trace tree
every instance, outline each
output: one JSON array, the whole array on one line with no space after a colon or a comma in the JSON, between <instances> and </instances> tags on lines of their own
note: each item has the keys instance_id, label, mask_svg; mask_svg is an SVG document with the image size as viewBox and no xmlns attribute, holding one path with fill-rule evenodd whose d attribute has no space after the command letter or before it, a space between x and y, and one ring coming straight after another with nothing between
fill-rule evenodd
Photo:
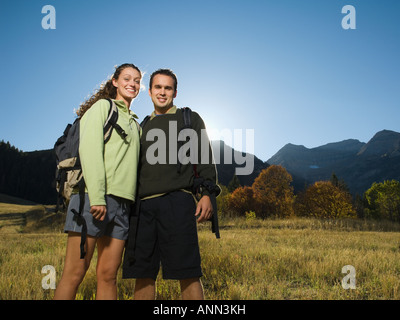
<instances>
[{"instance_id":1,"label":"tree","mask_svg":"<svg viewBox=\"0 0 400 320\"><path fill-rule=\"evenodd\" d=\"M221 187L221 192L217 198L216 199L217 204L218 214L221 214L223 216L227 215L229 211L229 200L231 195L229 192L227 187L221 184L219 184L220 189Z\"/></svg>"},{"instance_id":2,"label":"tree","mask_svg":"<svg viewBox=\"0 0 400 320\"><path fill-rule=\"evenodd\" d=\"M241 216L245 214L245 212L249 211L254 210L253 190L250 186L246 186L244 187L240 187L235 190L231 195L229 199L228 206L230 210L233 214L237 216Z\"/></svg>"},{"instance_id":3,"label":"tree","mask_svg":"<svg viewBox=\"0 0 400 320\"><path fill-rule=\"evenodd\" d=\"M256 208L257 215L263 217L274 215L283 217L292 215L294 213L293 208L294 197L293 188L291 185L292 177L282 166L272 165L263 170L255 180L252 186Z\"/></svg>"},{"instance_id":4,"label":"tree","mask_svg":"<svg viewBox=\"0 0 400 320\"><path fill-rule=\"evenodd\" d=\"M236 189L241 186L240 182L237 176L236 175L235 173L233 177L231 180L228 185L228 190L229 192L233 192Z\"/></svg>"},{"instance_id":5,"label":"tree","mask_svg":"<svg viewBox=\"0 0 400 320\"><path fill-rule=\"evenodd\" d=\"M362 219L365 218L365 209L367 201L366 202L365 196L363 197L358 194L356 194L354 200L354 208L356 212L357 217Z\"/></svg>"},{"instance_id":6,"label":"tree","mask_svg":"<svg viewBox=\"0 0 400 320\"><path fill-rule=\"evenodd\" d=\"M349 189L346 184L344 180L342 179L339 180L339 179L334 172L333 172L331 176L330 182L336 187L337 187L342 190L346 192L349 192Z\"/></svg>"},{"instance_id":7,"label":"tree","mask_svg":"<svg viewBox=\"0 0 400 320\"><path fill-rule=\"evenodd\" d=\"M369 216L377 218L384 218L388 219L392 221L400 221L400 182L395 180L388 180L381 183L373 183L370 189L365 192L365 196L367 204L366 213Z\"/></svg>"},{"instance_id":8,"label":"tree","mask_svg":"<svg viewBox=\"0 0 400 320\"><path fill-rule=\"evenodd\" d=\"M296 210L299 215L310 216L322 218L332 218L355 217L356 213L353 207L350 194L333 185L330 181L319 181L307 188L305 192L297 198Z\"/></svg>"}]
</instances>

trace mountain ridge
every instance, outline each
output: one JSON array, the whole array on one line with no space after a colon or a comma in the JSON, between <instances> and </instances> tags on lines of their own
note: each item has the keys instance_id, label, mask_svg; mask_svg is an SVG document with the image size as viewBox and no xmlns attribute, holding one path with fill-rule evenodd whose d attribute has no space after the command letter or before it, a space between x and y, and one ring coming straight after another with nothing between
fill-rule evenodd
<instances>
[{"instance_id":1,"label":"mountain ridge","mask_svg":"<svg viewBox=\"0 0 400 320\"><path fill-rule=\"evenodd\" d=\"M383 130L376 133L366 144L356 139L347 139L342 141L330 143L313 148L288 143L267 161L263 161L254 155L254 171L249 175L238 175L241 185L251 185L262 170L272 165L281 165L292 175L295 192L299 192L307 186L321 180L329 180L333 173L344 180L352 194L362 194L375 182L394 179L400 181L400 133L389 130ZM22 151L1 140L0 145L0 192L8 195L43 204L54 204L56 200L56 192L54 187L55 161L53 149L26 152ZM235 169L245 165L236 163L235 159L246 156L246 154L236 150L219 140L211 142L214 154L219 153L219 163L216 164L218 176L218 182L227 186L235 174ZM224 160L224 155L231 155L232 162L225 165Z\"/></svg>"},{"instance_id":2,"label":"mountain ridge","mask_svg":"<svg viewBox=\"0 0 400 320\"><path fill-rule=\"evenodd\" d=\"M17 197L40 204L55 204L57 199L57 194L54 186L54 182L56 167L56 161L53 149L25 152L0 140L0 193L10 196ZM235 169L246 165L236 163L235 159L240 159L244 154L227 145L222 141L212 141L213 154L219 153L220 161L216 164L218 176L218 182L224 185L228 185L235 173ZM254 161L254 171L249 175L238 176L239 180L242 185L251 185L255 179L264 168L269 167L267 164L252 154ZM224 155L231 155L232 162L224 164Z\"/></svg>"},{"instance_id":3,"label":"mountain ridge","mask_svg":"<svg viewBox=\"0 0 400 320\"><path fill-rule=\"evenodd\" d=\"M383 182L383 180L395 179L400 180L400 158L396 159L400 154L400 133L389 130L383 130L376 133L367 143L361 142L355 139L349 139L324 145L310 149L303 146L299 146L287 144L268 160L267 163L277 165L282 165L288 172L302 180L304 184L308 185L320 180L329 180L332 174L334 173L346 182L352 194L362 194L371 186L373 182Z\"/></svg>"},{"instance_id":4,"label":"mountain ridge","mask_svg":"<svg viewBox=\"0 0 400 320\"><path fill-rule=\"evenodd\" d=\"M367 156L383 154L388 154L394 156L400 156L400 133L394 131L388 130L383 130L378 132L372 137L370 141L363 146L360 150L358 154L359 155Z\"/></svg>"}]
</instances>

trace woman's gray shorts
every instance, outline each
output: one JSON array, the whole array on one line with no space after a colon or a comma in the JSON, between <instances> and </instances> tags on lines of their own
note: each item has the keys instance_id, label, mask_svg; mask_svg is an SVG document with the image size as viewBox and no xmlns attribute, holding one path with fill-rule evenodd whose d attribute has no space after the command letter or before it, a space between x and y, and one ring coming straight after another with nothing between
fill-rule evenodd
<instances>
[{"instance_id":1,"label":"woman's gray shorts","mask_svg":"<svg viewBox=\"0 0 400 320\"><path fill-rule=\"evenodd\" d=\"M111 195L106 195L107 212L104 220L102 221L95 219L90 212L90 206L88 194L85 194L85 202L83 212L83 218L85 219L87 226L87 234L94 237L108 236L114 238L122 240L126 240L128 236L129 226L129 219L132 201ZM71 210L74 209L79 212L79 202L80 204L79 194L72 195L69 203L64 231L66 232L70 231L80 233L82 232L82 224L78 223L76 218Z\"/></svg>"}]
</instances>

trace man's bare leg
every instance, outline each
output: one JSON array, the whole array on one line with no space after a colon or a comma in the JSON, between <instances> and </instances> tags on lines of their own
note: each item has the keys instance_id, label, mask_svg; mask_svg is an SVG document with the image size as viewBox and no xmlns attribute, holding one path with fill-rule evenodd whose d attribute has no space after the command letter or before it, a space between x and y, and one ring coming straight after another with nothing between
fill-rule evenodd
<instances>
[{"instance_id":1,"label":"man's bare leg","mask_svg":"<svg viewBox=\"0 0 400 320\"><path fill-rule=\"evenodd\" d=\"M199 278L192 278L188 279L180 280L182 299L185 300L204 300L204 294L202 284Z\"/></svg>"},{"instance_id":2,"label":"man's bare leg","mask_svg":"<svg viewBox=\"0 0 400 320\"><path fill-rule=\"evenodd\" d=\"M135 287L134 300L154 300L155 298L155 280L154 280L150 278L145 278L143 279L136 279Z\"/></svg>"}]
</instances>

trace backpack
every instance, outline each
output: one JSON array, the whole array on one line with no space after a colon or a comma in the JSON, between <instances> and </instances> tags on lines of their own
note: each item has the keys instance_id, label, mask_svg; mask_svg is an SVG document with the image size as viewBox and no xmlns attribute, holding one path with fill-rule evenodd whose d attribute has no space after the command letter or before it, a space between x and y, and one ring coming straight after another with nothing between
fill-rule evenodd
<instances>
[{"instance_id":1,"label":"backpack","mask_svg":"<svg viewBox=\"0 0 400 320\"><path fill-rule=\"evenodd\" d=\"M81 243L81 259L85 257L84 246L87 230L86 223L82 216L85 198L85 185L79 155L80 117L72 123L67 125L62 136L57 140L54 146L54 150L56 157L56 161L55 186L58 193L57 199L56 212L58 212L61 200L64 208L68 206L69 201L74 190L78 189L80 197L79 211L72 210L77 219L77 224L82 224ZM118 116L118 108L111 99L107 99L111 105L103 128L104 138L104 143L108 143L114 128L122 138L125 139L127 135L123 129L117 124Z\"/></svg>"},{"instance_id":2,"label":"backpack","mask_svg":"<svg viewBox=\"0 0 400 320\"><path fill-rule=\"evenodd\" d=\"M198 175L197 169L197 165L193 163L194 179L192 192L198 200L203 189L207 189L210 194L210 198L212 205L214 209L214 213L210 219L212 223L212 232L216 234L216 238L220 238L218 219L217 210L216 197L220 194L221 190L219 186L211 182L206 180ZM181 108L183 117L184 125L181 130L186 129L192 129L191 120L191 114L192 110L188 107L183 107L185 108ZM140 125L143 129L150 117L148 114L143 120ZM182 164L178 161L178 165L177 172L180 173L181 168ZM178 141L178 150L182 145L184 141Z\"/></svg>"}]
</instances>

